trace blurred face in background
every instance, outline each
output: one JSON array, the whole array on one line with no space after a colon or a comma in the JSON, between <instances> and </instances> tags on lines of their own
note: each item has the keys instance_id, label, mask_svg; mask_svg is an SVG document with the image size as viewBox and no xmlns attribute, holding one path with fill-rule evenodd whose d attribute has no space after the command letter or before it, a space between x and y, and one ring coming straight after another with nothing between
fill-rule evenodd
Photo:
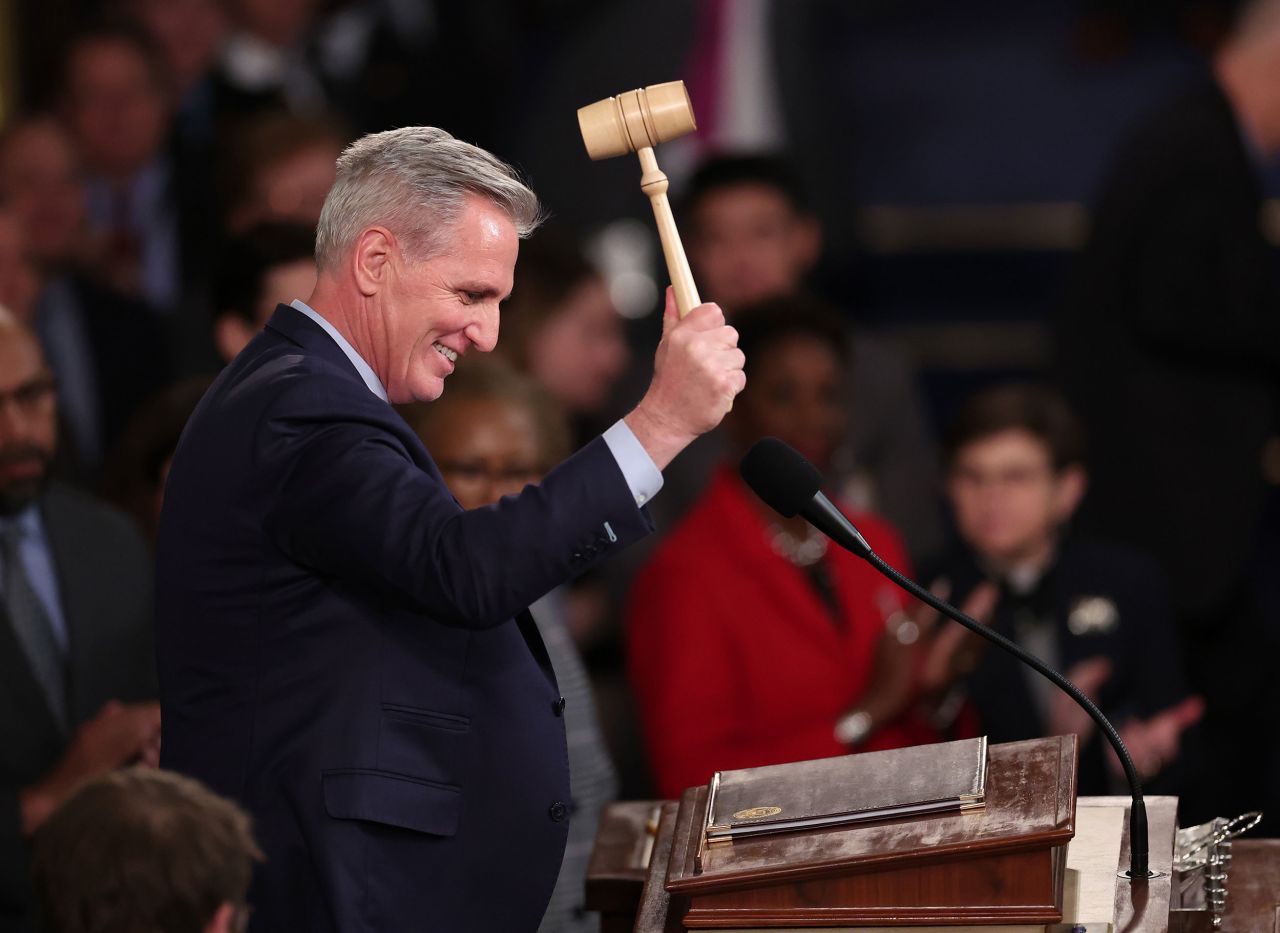
<instances>
[{"instance_id":1,"label":"blurred face in background","mask_svg":"<svg viewBox=\"0 0 1280 933\"><path fill-rule=\"evenodd\" d=\"M219 51L226 29L225 12L221 0L133 0L131 7L134 16L163 52L171 78L174 97L178 98L210 69Z\"/></svg>"},{"instance_id":2,"label":"blurred face in background","mask_svg":"<svg viewBox=\"0 0 1280 933\"><path fill-rule=\"evenodd\" d=\"M165 94L154 69L140 50L124 39L88 38L71 51L67 72L65 111L67 123L85 166L89 171L125 182L152 161L161 149L165 137L167 116Z\"/></svg>"},{"instance_id":3,"label":"blurred face in background","mask_svg":"<svg viewBox=\"0 0 1280 933\"><path fill-rule=\"evenodd\" d=\"M27 251L36 264L47 269L65 263L76 255L84 232L84 190L81 186L75 154L65 130L51 119L43 118L20 124L11 130L0 151L0 196L24 231Z\"/></svg>"},{"instance_id":4,"label":"blurred face in background","mask_svg":"<svg viewBox=\"0 0 1280 933\"><path fill-rule=\"evenodd\" d=\"M688 252L705 300L717 302L728 312L760 300L796 292L819 257L821 239L816 220L799 213L784 194L769 185L749 183L710 190L699 199L689 216Z\"/></svg>"},{"instance_id":5,"label":"blurred face in background","mask_svg":"<svg viewBox=\"0 0 1280 933\"><path fill-rule=\"evenodd\" d=\"M296 298L304 299L311 295L315 288L317 276L314 260L306 259L273 267L266 273L255 311L255 316L261 330L279 303L287 303Z\"/></svg>"},{"instance_id":6,"label":"blurred face in background","mask_svg":"<svg viewBox=\"0 0 1280 933\"><path fill-rule=\"evenodd\" d=\"M794 333L771 343L762 354L758 349L749 364L750 370L746 388L735 402L729 422L737 443L743 450L763 436L775 436L794 447L822 472L829 470L833 453L843 440L847 422L839 354L826 342L815 336Z\"/></svg>"},{"instance_id":7,"label":"blurred face in background","mask_svg":"<svg viewBox=\"0 0 1280 933\"><path fill-rule=\"evenodd\" d=\"M47 480L55 453L56 435L56 401L52 374L46 365L35 337L11 318L0 314L0 515L16 514L36 499Z\"/></svg>"},{"instance_id":8,"label":"blurred face in background","mask_svg":"<svg viewBox=\"0 0 1280 933\"><path fill-rule=\"evenodd\" d=\"M28 247L22 229L14 216L8 210L0 210L0 304L22 322L27 324L31 323L39 290L39 280L28 254Z\"/></svg>"},{"instance_id":9,"label":"blurred face in background","mask_svg":"<svg viewBox=\"0 0 1280 933\"><path fill-rule=\"evenodd\" d=\"M230 5L237 27L272 45L283 47L290 45L299 39L314 17L317 0L231 0Z\"/></svg>"},{"instance_id":10,"label":"blurred face in background","mask_svg":"<svg viewBox=\"0 0 1280 933\"><path fill-rule=\"evenodd\" d=\"M272 267L266 271L255 306L251 310L252 322L237 309L224 309L215 322L215 344L224 362L231 362L267 323L279 303L288 303L296 298L307 299L315 289L317 274L314 260L307 259Z\"/></svg>"},{"instance_id":11,"label":"blurred face in background","mask_svg":"<svg viewBox=\"0 0 1280 933\"><path fill-rule=\"evenodd\" d=\"M447 398L436 402L420 433L441 471L447 486L465 509L473 509L496 502L502 496L519 493L526 485L539 482L545 471L537 423L533 414L527 407L507 400L492 398Z\"/></svg>"},{"instance_id":12,"label":"blurred face in background","mask_svg":"<svg viewBox=\"0 0 1280 933\"><path fill-rule=\"evenodd\" d=\"M606 403L613 385L627 367L629 352L623 333L623 324L603 281L591 275L570 291L562 303L529 337L526 352L529 374L569 411L577 413L595 412Z\"/></svg>"},{"instance_id":13,"label":"blurred face in background","mask_svg":"<svg viewBox=\"0 0 1280 933\"><path fill-rule=\"evenodd\" d=\"M1031 432L1013 428L973 441L958 448L948 473L947 490L960 536L981 558L1001 569L1029 562L1045 562L1050 557L1059 528L1070 518L1084 493L1085 477L1081 467L1055 468L1047 444Z\"/></svg>"},{"instance_id":14,"label":"blurred face in background","mask_svg":"<svg viewBox=\"0 0 1280 933\"><path fill-rule=\"evenodd\" d=\"M314 227L318 222L324 201L336 177L336 161L342 150L341 144L334 140L308 146L254 169L254 176L242 202L232 210L228 224L234 232L242 232L262 223L293 223Z\"/></svg>"}]
</instances>

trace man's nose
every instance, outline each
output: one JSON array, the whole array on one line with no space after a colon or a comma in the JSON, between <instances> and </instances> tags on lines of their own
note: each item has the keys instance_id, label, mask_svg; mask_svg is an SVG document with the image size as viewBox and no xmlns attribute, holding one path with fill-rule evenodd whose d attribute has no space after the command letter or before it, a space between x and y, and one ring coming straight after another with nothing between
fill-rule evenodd
<instances>
[{"instance_id":1,"label":"man's nose","mask_svg":"<svg viewBox=\"0 0 1280 933\"><path fill-rule=\"evenodd\" d=\"M472 323L468 325L464 332L471 344L480 352L490 352L496 347L499 329L499 311L496 303L491 307L485 307Z\"/></svg>"}]
</instances>

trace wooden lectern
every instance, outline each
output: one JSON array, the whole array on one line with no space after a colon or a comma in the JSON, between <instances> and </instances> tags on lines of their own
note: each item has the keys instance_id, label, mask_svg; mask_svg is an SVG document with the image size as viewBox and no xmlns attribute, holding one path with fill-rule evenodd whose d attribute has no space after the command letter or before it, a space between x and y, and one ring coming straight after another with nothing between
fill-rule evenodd
<instances>
[{"instance_id":1,"label":"wooden lectern","mask_svg":"<svg viewBox=\"0 0 1280 933\"><path fill-rule=\"evenodd\" d=\"M1076 743L1074 735L991 746L985 807L969 811L767 835L703 847L701 871L695 862L706 817L707 788L692 788L684 793L674 819L665 890L688 903L681 922L688 929L746 927L756 929L830 926L970 924L1042 924L1061 920L1067 844L1075 833ZM805 781L805 762L795 764L795 781ZM887 755L884 780L893 781L892 755Z\"/></svg>"},{"instance_id":2,"label":"wooden lectern","mask_svg":"<svg viewBox=\"0 0 1280 933\"><path fill-rule=\"evenodd\" d=\"M788 929L817 927L1046 924L1062 919L1066 848L1075 832L1077 747L1074 735L990 746L985 807L973 810L755 836L727 843L705 844L707 787L690 788L677 803L665 803L659 833L654 843L635 930ZM597 872L588 885L588 906L617 907L620 875ZM796 781L805 781L806 762L795 763ZM884 780L893 781L892 757L886 759Z\"/></svg>"},{"instance_id":3,"label":"wooden lectern","mask_svg":"<svg viewBox=\"0 0 1280 933\"><path fill-rule=\"evenodd\" d=\"M964 932L966 927L988 933L1211 933L1209 913L1183 903L1173 859L1177 798L1147 797L1151 867L1158 877L1136 884L1117 876L1129 864L1128 797L1083 797L1065 809L1062 825L1048 828L1048 796L1033 801L1035 785L1050 786L1049 771L1075 759L1069 738L1058 744L1057 763L1041 742L990 746L986 812L925 817L756 838L711 849L702 873L690 872L689 847L705 788L686 793L680 802L633 802L610 805L604 816L587 880L587 909L601 911L603 933L684 933L688 930L717 929L739 933L770 930L843 929L863 933ZM1238 840L1221 933L1280 933L1280 840ZM1050 917L1028 923L1013 920L1019 911L1007 909L1014 889L1031 893L1022 916ZM1054 905L1063 922L1044 909L1046 851ZM950 833L938 822L969 820L968 836ZM1061 847L1069 826L1074 829L1063 883ZM985 911L972 892L995 892ZM957 897L962 876L972 883ZM1058 778L1059 794L1072 783Z\"/></svg>"}]
</instances>

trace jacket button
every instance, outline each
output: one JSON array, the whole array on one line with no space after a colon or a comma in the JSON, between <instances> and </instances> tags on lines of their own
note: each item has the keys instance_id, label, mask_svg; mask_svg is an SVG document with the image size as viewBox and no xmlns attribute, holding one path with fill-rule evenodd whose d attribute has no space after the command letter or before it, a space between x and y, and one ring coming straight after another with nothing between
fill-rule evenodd
<instances>
[{"instance_id":1,"label":"jacket button","mask_svg":"<svg viewBox=\"0 0 1280 933\"><path fill-rule=\"evenodd\" d=\"M557 699L552 701L552 710L555 716L562 716L566 705L566 699L562 696Z\"/></svg>"},{"instance_id":2,"label":"jacket button","mask_svg":"<svg viewBox=\"0 0 1280 933\"><path fill-rule=\"evenodd\" d=\"M562 822L568 817L568 806L562 802L557 801L550 806L549 811L549 816L553 822Z\"/></svg>"}]
</instances>

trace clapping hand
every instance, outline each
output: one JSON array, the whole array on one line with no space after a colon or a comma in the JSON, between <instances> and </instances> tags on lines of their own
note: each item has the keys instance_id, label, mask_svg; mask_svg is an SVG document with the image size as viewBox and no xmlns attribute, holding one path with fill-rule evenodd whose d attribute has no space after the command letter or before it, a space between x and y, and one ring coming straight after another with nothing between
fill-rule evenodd
<instances>
[{"instance_id":1,"label":"clapping hand","mask_svg":"<svg viewBox=\"0 0 1280 933\"><path fill-rule=\"evenodd\" d=\"M1147 780L1162 771L1179 754L1182 733L1201 719L1204 711L1204 702L1199 696L1191 696L1145 719L1132 718L1124 722L1117 730L1128 751L1140 779ZM1052 734L1076 734L1083 743L1092 735L1096 727L1091 717L1065 693L1055 693L1052 702L1050 724ZM1078 663L1067 672L1067 677L1096 704L1102 685L1110 678L1113 668L1111 661L1104 657L1094 657ZM1123 767L1114 750L1108 745L1107 757L1110 769L1118 776L1123 775Z\"/></svg>"},{"instance_id":2,"label":"clapping hand","mask_svg":"<svg viewBox=\"0 0 1280 933\"><path fill-rule=\"evenodd\" d=\"M1140 777L1145 780L1155 776L1178 756L1183 732L1200 720L1204 712L1204 702L1199 696L1192 696L1144 720L1130 719L1117 729L1127 748ZM1114 772L1122 774L1122 767L1117 756L1111 751L1108 760Z\"/></svg>"},{"instance_id":3,"label":"clapping hand","mask_svg":"<svg viewBox=\"0 0 1280 933\"><path fill-rule=\"evenodd\" d=\"M159 763L160 737L160 708L157 702L122 703L113 699L102 706L95 715L76 729L65 752L53 771L37 784L23 789L20 793L22 825L25 832L30 833L83 783L126 764L137 763L155 766Z\"/></svg>"},{"instance_id":4,"label":"clapping hand","mask_svg":"<svg viewBox=\"0 0 1280 933\"><path fill-rule=\"evenodd\" d=\"M931 633L927 638L920 675L920 691L927 696L942 693L960 676L973 670L978 665L984 641L981 637L949 619L939 625L940 612L922 603L915 612L915 621L920 631ZM963 613L986 626L991 621L999 595L997 587L989 582L982 582L972 590L960 608ZM937 598L945 600L949 593L949 585L940 580L930 589Z\"/></svg>"}]
</instances>

